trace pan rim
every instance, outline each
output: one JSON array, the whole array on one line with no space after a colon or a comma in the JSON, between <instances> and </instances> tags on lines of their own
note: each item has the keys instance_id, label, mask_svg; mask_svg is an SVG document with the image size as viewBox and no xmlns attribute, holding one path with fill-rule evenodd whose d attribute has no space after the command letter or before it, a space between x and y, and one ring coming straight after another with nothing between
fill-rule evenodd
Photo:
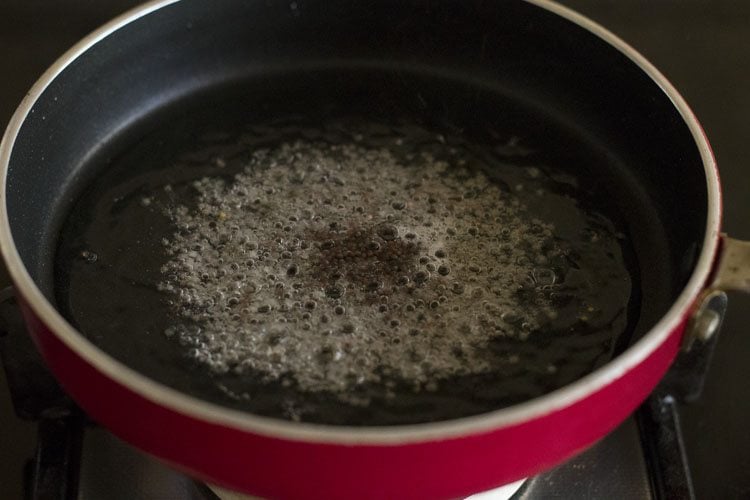
<instances>
[{"instance_id":1,"label":"pan rim","mask_svg":"<svg viewBox=\"0 0 750 500\"><path fill-rule=\"evenodd\" d=\"M522 0L553 13L587 30L624 54L657 84L677 109L692 135L701 157L706 178L707 198L706 229L701 253L688 282L665 315L636 343L611 362L570 384L537 398L512 406L473 416L439 422L379 427L362 427L290 422L231 409L205 401L162 384L135 371L95 346L69 324L43 295L24 266L11 234L5 193L10 159L14 144L22 126L37 100L54 79L81 55L105 38L126 25L181 0L153 0L114 19L80 41L62 56L44 73L27 94L11 119L0 145L0 250L16 291L54 335L74 353L96 369L102 375L154 404L194 419L246 432L280 439L344 445L360 444L379 445L417 443L456 438L498 430L541 418L586 399L639 365L661 346L682 322L710 275L718 248L721 217L721 193L717 168L709 143L697 119L683 98L672 85L652 64L620 38L588 18L550 0Z\"/></svg>"}]
</instances>

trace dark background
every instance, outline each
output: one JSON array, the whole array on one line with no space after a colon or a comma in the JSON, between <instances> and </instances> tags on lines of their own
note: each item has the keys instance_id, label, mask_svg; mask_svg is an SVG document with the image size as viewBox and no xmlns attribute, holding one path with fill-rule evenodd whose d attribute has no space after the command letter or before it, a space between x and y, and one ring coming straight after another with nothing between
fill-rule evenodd
<instances>
[{"instance_id":1,"label":"dark background","mask_svg":"<svg viewBox=\"0 0 750 500\"><path fill-rule=\"evenodd\" d=\"M734 237L750 239L750 2L742 0L564 0L565 4L589 16L622 37L654 63L674 84L687 100L702 123L713 146L721 172L724 194L724 230ZM731 297L729 311L701 400L682 410L688 452L698 498L750 498L750 343L750 297L736 294ZM4 126L25 93L46 67L81 37L115 15L139 3L134 0L1 0L0 5L0 126ZM20 497L23 462L33 453L35 427L14 418L3 376L0 370L0 497L11 500Z\"/></svg>"}]
</instances>

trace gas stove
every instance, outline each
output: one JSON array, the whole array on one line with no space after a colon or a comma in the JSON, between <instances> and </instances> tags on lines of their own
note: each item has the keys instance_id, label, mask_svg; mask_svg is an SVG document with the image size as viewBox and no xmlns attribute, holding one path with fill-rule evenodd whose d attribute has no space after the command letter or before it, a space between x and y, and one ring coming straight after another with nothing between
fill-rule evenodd
<instances>
[{"instance_id":1,"label":"gas stove","mask_svg":"<svg viewBox=\"0 0 750 500\"><path fill-rule=\"evenodd\" d=\"M750 403L744 381L750 374L750 365L744 361L750 350L750 337L743 332L750 319L750 296L733 295L718 343L682 358L647 402L615 431L588 450L563 465L525 482L512 498L520 499L575 498L647 499L674 498L749 498L750 490L750 434L745 431L750 415ZM0 372L0 488L3 498L48 499L217 499L215 491L136 450L88 420L67 398L44 368L21 324L12 298L0 302L0 349L5 370ZM750 141L750 127L746 118L750 113L750 4L735 1L565 0L565 4L605 25L640 51L671 79L699 117L715 150L724 189L724 230L735 237L750 239ZM0 7L0 122L5 123L32 83L58 55L98 25L138 3L134 0L62 0L52 3L39 0L5 0Z\"/></svg>"}]
</instances>

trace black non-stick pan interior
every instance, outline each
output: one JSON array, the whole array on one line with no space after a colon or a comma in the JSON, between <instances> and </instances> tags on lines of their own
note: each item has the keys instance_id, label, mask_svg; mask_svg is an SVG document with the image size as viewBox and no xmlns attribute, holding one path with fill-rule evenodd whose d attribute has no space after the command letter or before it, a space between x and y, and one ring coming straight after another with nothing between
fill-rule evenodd
<instances>
[{"instance_id":1,"label":"black non-stick pan interior","mask_svg":"<svg viewBox=\"0 0 750 500\"><path fill-rule=\"evenodd\" d=\"M188 0L157 10L116 31L71 63L45 90L22 127L13 150L6 188L10 224L18 250L33 279L53 303L61 297L59 282L55 289L54 261L65 217L81 194L96 189L105 169L114 164L144 169L169 161L208 131L292 120L314 127L363 117L378 123L409 122L462 137L466 141L489 146L498 136L525 135L590 181L591 203L602 202L622 216L634 249L630 264L638 297L628 309L629 335L615 350L643 334L664 314L688 279L701 245L705 228L706 186L701 157L683 120L663 91L631 60L581 27L526 2L465 3L405 2L350 3L344 2L279 3ZM227 401L215 392L215 382L183 361L172 342L141 327L142 315L129 315L130 336L113 336L91 331L88 336L115 357L155 379L210 400L242 408L242 403ZM394 411L402 423L418 405L441 406L439 401L408 401ZM355 423L362 421L361 409L351 408L323 421ZM123 257L121 264L157 269L160 263L135 262ZM529 396L539 395L552 388L541 384ZM497 396L497 406L518 402ZM473 379L465 384L480 387L483 380ZM485 410L457 409L459 415ZM118 297L111 297L111 307L116 310ZM450 410L437 418L455 417Z\"/></svg>"}]
</instances>

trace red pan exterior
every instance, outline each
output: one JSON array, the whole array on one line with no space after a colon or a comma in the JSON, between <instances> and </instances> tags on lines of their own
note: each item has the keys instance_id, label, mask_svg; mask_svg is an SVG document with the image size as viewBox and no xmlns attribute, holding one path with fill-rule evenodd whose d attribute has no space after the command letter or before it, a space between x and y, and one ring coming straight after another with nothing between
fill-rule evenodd
<instances>
[{"instance_id":1,"label":"red pan exterior","mask_svg":"<svg viewBox=\"0 0 750 500\"><path fill-rule=\"evenodd\" d=\"M55 375L89 415L125 440L194 474L215 483L256 495L277 498L349 499L354 498L454 498L489 489L535 474L575 454L612 430L634 410L663 376L679 349L686 318L670 334L662 344L637 366L588 396L565 407L515 425L448 439L389 445L350 445L295 441L266 436L197 419L151 401L100 372L66 345L23 303L23 312L33 337Z\"/></svg>"}]
</instances>

